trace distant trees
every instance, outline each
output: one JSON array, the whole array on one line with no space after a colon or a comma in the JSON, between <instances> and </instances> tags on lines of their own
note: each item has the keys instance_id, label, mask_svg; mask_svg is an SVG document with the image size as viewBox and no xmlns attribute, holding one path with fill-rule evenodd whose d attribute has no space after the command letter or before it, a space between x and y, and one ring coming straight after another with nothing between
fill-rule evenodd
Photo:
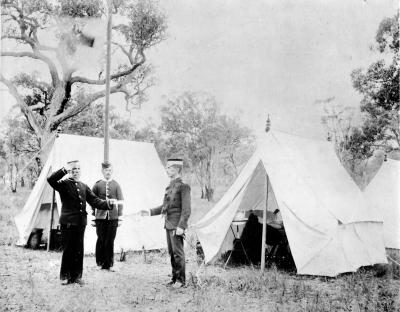
<instances>
[{"instance_id":1,"label":"distant trees","mask_svg":"<svg viewBox=\"0 0 400 312\"><path fill-rule=\"evenodd\" d=\"M248 156L252 151L253 138L249 129L240 125L236 120L221 113L215 98L205 93L186 92L175 99L171 99L161 107L161 115L162 121L160 129L165 135L165 153L172 155L179 155L185 158L185 162L193 173L201 188L201 197L209 200L213 199L218 170L224 170L225 175L232 173L236 176L241 160L238 151L246 144L246 149L241 151Z\"/></svg>"},{"instance_id":2,"label":"distant trees","mask_svg":"<svg viewBox=\"0 0 400 312\"><path fill-rule=\"evenodd\" d=\"M30 166L28 166L23 174L19 172L28 159L33 156L38 149L39 143L33 132L29 127L25 119L21 116L9 117L4 120L6 127L0 139L0 157L5 167L2 174L7 178L11 192L16 192L17 188L17 182L22 180L23 182L24 177L28 176L30 184L34 183L38 172L41 168L38 167L39 164L34 160L32 161Z\"/></svg>"},{"instance_id":3,"label":"distant trees","mask_svg":"<svg viewBox=\"0 0 400 312\"><path fill-rule=\"evenodd\" d=\"M61 130L62 133L71 134L82 135L94 137L104 137L104 105L101 103L97 103L88 107L78 115L68 120L62 125ZM109 129L111 138L120 139L125 139L137 141L142 141L153 142L157 139L156 130L157 132L156 126L150 124L140 128L134 125L129 119L123 118L115 112L114 107L110 107L110 116Z\"/></svg>"},{"instance_id":4,"label":"distant trees","mask_svg":"<svg viewBox=\"0 0 400 312\"><path fill-rule=\"evenodd\" d=\"M399 24L398 22L399 14L391 18L385 18L380 24L376 36L376 47L383 57L390 60L389 64L383 59L373 63L369 66L367 70L357 69L352 72L352 79L354 88L364 96L361 102L361 110L364 114L364 120L362 126L351 135L352 140L359 143L360 147L365 144L375 148L382 148L388 151L400 148L399 89L400 83L399 78L400 62L399 49Z\"/></svg>"},{"instance_id":5,"label":"distant trees","mask_svg":"<svg viewBox=\"0 0 400 312\"><path fill-rule=\"evenodd\" d=\"M399 94L400 83L399 78L399 25L398 21L399 15L382 20L378 28L375 39L376 43L375 48L386 60L378 60L369 66L366 70L358 69L354 70L351 75L354 88L363 95L360 105L362 116L361 123L357 126L353 119L353 114L349 112L349 108L342 108L334 104L333 98L321 102L325 105L325 111L322 120L334 142L337 153L341 161L361 188L365 187L371 175L368 171L368 162L376 151L380 150L386 153L399 149L400 145ZM388 65L386 61L390 60Z\"/></svg>"}]
</instances>

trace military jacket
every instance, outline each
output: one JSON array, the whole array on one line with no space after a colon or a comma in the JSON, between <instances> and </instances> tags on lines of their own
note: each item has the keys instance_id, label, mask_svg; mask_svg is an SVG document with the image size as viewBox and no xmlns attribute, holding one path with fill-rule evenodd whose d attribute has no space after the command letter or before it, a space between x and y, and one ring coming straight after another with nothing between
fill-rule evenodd
<instances>
[{"instance_id":1,"label":"military jacket","mask_svg":"<svg viewBox=\"0 0 400 312\"><path fill-rule=\"evenodd\" d=\"M103 200L97 197L87 185L79 181L67 178L68 179L62 179L67 173L66 169L64 168L54 172L47 178L48 182L55 190L59 192L62 204L59 222L61 224L86 225L87 221L86 202L97 209L106 210L110 209L106 200Z\"/></svg>"},{"instance_id":2,"label":"military jacket","mask_svg":"<svg viewBox=\"0 0 400 312\"><path fill-rule=\"evenodd\" d=\"M123 200L122 192L120 186L116 181L112 179L107 181L103 179L96 182L92 189L93 193L97 196L102 199L107 199L105 198L112 199ZM113 205L111 210L108 211L96 209L95 214L96 219L101 219L116 220L120 216L122 216L123 212L123 207L121 203L117 205Z\"/></svg>"},{"instance_id":3,"label":"military jacket","mask_svg":"<svg viewBox=\"0 0 400 312\"><path fill-rule=\"evenodd\" d=\"M166 189L165 192L163 203L161 206L151 209L150 214L153 215L163 214L165 217L165 228L171 230L178 228L187 229L188 225L188 220L190 216L191 210L191 203L190 186L182 182L181 178L176 179L172 180Z\"/></svg>"}]
</instances>

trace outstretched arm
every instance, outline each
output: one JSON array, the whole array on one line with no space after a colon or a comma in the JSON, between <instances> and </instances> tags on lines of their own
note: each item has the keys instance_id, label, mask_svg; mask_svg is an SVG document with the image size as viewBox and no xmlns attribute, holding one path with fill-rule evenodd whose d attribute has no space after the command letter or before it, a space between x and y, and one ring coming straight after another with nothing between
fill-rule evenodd
<instances>
[{"instance_id":1,"label":"outstretched arm","mask_svg":"<svg viewBox=\"0 0 400 312\"><path fill-rule=\"evenodd\" d=\"M103 200L96 196L91 189L87 186L86 187L86 201L94 208L101 210L111 210L112 208L112 206L110 206L107 200Z\"/></svg>"},{"instance_id":2,"label":"outstretched arm","mask_svg":"<svg viewBox=\"0 0 400 312\"><path fill-rule=\"evenodd\" d=\"M150 209L150 216L159 215L161 214L163 205L160 205L160 206Z\"/></svg>"}]
</instances>

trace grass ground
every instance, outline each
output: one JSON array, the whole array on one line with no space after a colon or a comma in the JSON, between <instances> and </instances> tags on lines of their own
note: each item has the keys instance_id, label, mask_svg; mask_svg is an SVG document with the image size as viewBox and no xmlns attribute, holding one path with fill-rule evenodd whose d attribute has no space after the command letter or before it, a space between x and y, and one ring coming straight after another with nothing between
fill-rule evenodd
<instances>
[{"instance_id":1,"label":"grass ground","mask_svg":"<svg viewBox=\"0 0 400 312\"><path fill-rule=\"evenodd\" d=\"M364 268L353 274L345 274L337 278L326 278L294 275L270 267L262 276L259 271L246 266L223 269L221 265L208 266L199 270L194 247L195 238L190 234L186 247L188 287L181 290L172 290L163 285L169 278L170 269L168 256L165 251L129 253L125 262L119 262L116 254L115 272L106 272L99 270L96 266L94 257L88 255L84 260L84 275L85 285L62 286L58 278L61 253L15 247L17 236L13 218L21 209L30 190L20 190L14 195L3 189L0 193L0 311L80 311L84 312L105 311L372 311L400 311L400 299L399 295L400 283L398 269L394 266L381 277L376 277L377 270L373 268ZM194 192L193 207L193 218L198 219L213 205L197 198Z\"/></svg>"}]
</instances>

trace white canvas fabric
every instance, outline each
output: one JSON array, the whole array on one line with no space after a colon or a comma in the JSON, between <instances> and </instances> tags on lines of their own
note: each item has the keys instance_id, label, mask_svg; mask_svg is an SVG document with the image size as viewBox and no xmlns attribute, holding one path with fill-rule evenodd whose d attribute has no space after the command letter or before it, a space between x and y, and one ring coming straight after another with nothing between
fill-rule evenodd
<instances>
[{"instance_id":1,"label":"white canvas fabric","mask_svg":"<svg viewBox=\"0 0 400 312\"><path fill-rule=\"evenodd\" d=\"M395 249L400 249L400 161L389 159L384 162L372 181L369 183L364 192L368 200L379 212L383 216L383 220L385 247Z\"/></svg>"},{"instance_id":2,"label":"white canvas fabric","mask_svg":"<svg viewBox=\"0 0 400 312\"><path fill-rule=\"evenodd\" d=\"M113 178L120 184L124 198L124 213L122 225L118 228L115 243L115 250L118 251L122 248L126 250L155 249L166 248L165 232L163 228L163 220L159 217L138 217L135 213L141 210L146 210L162 204L164 191L169 182L168 178L153 144L123 140L110 140L110 161L113 166ZM33 228L43 228L46 236L50 225L49 208L52 196L52 189L47 182L47 177L49 173L59 169L72 159L79 159L81 166L81 181L86 183L91 189L96 182L102 178L101 169L101 164L103 160L103 139L83 136L61 134L55 141L42 171L22 211L14 218L19 234L18 245L26 245ZM85 253L94 253L97 235L94 227L90 226L91 208L87 204L88 224L85 234ZM54 215L53 228L57 227L61 204L57 191L56 193L57 209Z\"/></svg>"},{"instance_id":3,"label":"white canvas fabric","mask_svg":"<svg viewBox=\"0 0 400 312\"><path fill-rule=\"evenodd\" d=\"M382 220L379 215L368 203L361 192L338 160L330 143L308 139L279 132L269 132L260 141L257 149L230 188L217 204L200 220L194 226L195 230L204 250L206 263L213 262L224 252L232 248L233 234L230 228L233 219L237 211L256 210L263 210L268 197L267 210L272 212L276 209L280 210L288 239L298 274L333 276L345 272L352 272L361 266L387 262L383 242ZM238 235L242 232L239 228Z\"/></svg>"}]
</instances>

